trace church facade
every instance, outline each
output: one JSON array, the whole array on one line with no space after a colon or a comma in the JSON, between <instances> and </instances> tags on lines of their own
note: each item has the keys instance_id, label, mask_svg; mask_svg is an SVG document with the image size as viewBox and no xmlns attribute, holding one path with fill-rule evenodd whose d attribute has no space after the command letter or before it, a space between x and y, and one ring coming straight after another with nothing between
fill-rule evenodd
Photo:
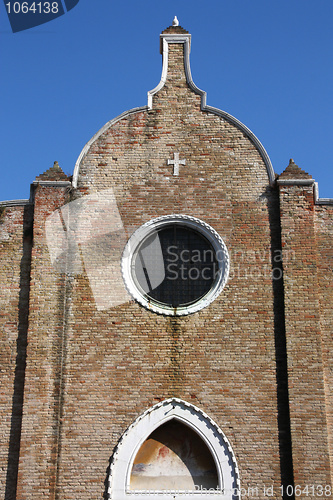
<instances>
[{"instance_id":1,"label":"church facade","mask_svg":"<svg viewBox=\"0 0 333 500\"><path fill-rule=\"evenodd\" d=\"M64 174L57 163L32 183L30 200L0 202L1 346L1 417L0 488L2 498L22 500L172 499L311 498L332 496L333 437L332 264L333 200L319 198L316 181L293 162L277 177L264 147L249 129L232 116L206 103L206 94L193 83L189 61L191 35L175 22L159 36L163 63L161 83L148 94L148 105L125 112L105 125L83 148L71 178Z\"/></svg>"}]
</instances>

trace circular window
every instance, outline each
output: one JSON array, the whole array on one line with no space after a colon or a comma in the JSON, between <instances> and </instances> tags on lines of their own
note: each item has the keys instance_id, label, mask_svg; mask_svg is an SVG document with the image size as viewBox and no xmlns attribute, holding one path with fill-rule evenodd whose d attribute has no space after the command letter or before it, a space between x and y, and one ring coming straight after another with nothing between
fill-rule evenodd
<instances>
[{"instance_id":1,"label":"circular window","mask_svg":"<svg viewBox=\"0 0 333 500\"><path fill-rule=\"evenodd\" d=\"M228 278L229 266L229 259L227 250L223 241L216 231L207 224L198 219L182 215L174 215L157 218L143 225L132 235L127 244L122 258L122 268L125 284L132 296L140 303L155 312L171 315L183 315L198 311L212 302L222 290Z\"/></svg>"}]
</instances>

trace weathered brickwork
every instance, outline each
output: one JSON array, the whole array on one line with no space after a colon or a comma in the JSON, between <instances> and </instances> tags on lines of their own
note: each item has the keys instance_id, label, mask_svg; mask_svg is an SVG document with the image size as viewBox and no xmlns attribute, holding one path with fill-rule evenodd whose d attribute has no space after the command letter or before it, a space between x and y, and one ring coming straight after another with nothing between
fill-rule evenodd
<instances>
[{"instance_id":1,"label":"weathered brickwork","mask_svg":"<svg viewBox=\"0 0 333 500\"><path fill-rule=\"evenodd\" d=\"M332 244L333 222L333 207L329 205L327 206L316 206L315 223L315 227L317 243L317 274L319 291L320 325L322 336L322 351L324 371L324 377L326 404L326 413L329 435L329 443L331 462L331 471L333 471L333 401L332 397L333 377L333 360L332 356L333 350L333 342L332 338L333 326L332 308L333 300L333 278L332 274L333 264L333 249Z\"/></svg>"},{"instance_id":2,"label":"weathered brickwork","mask_svg":"<svg viewBox=\"0 0 333 500\"><path fill-rule=\"evenodd\" d=\"M290 400L291 427L296 484L304 485L308 484L308 478L313 477L314 484L330 484L327 421L327 403L325 397L323 359L323 341L320 322L320 297L318 283L317 257L318 252L315 229L315 214L313 186L296 185L281 186L281 215L283 252L288 252L289 258L284 260L285 308Z\"/></svg>"},{"instance_id":3,"label":"weathered brickwork","mask_svg":"<svg viewBox=\"0 0 333 500\"><path fill-rule=\"evenodd\" d=\"M1 310L0 314L1 322L0 334L1 338L0 344L1 396L1 414L0 485L0 491L7 498L15 498L19 452L25 366L29 299L29 284L32 224L32 207L28 205L20 205L8 206L0 205L0 236Z\"/></svg>"},{"instance_id":4,"label":"weathered brickwork","mask_svg":"<svg viewBox=\"0 0 333 500\"><path fill-rule=\"evenodd\" d=\"M27 354L27 367L25 381L23 418L21 442L19 476L17 498L23 498L34 497L36 490L41 498L52 498L55 482L58 445L59 407L64 316L64 299L63 278L55 273L51 265L45 239L45 218L67 201L67 187L58 186L54 184L41 183L34 186L34 227L33 236L34 242L31 258L31 282L29 324Z\"/></svg>"},{"instance_id":5,"label":"weathered brickwork","mask_svg":"<svg viewBox=\"0 0 333 500\"><path fill-rule=\"evenodd\" d=\"M303 175L309 184L282 182L299 177L299 171L291 165L276 183L272 181L264 154L247 131L224 114L202 108L202 97L189 81L184 62L184 43L168 42L168 69L164 85L152 95L152 106L134 110L111 122L84 150L71 184L56 164L34 182L30 219L33 207L33 248L22 249L24 207L6 208L0 222L0 236L9 233L12 240L1 241L3 300L1 353L4 384L2 412L2 490L6 499L28 500L32 499L83 500L102 499L106 494L109 461L123 433L142 413L163 399L175 397L195 405L212 418L228 438L237 459L243 496L262 500L266 488L271 486L274 498L281 498L281 484L330 485L329 451L332 447L332 281L332 206L315 205L312 179ZM98 307L99 301L107 298L110 288L124 287L121 275L116 273L111 287L104 280L106 259L111 259L111 241L122 247L134 231L148 221L169 214L181 214L203 220L223 238L232 260L229 280L223 291L208 307L187 316L168 316L151 312L128 296L116 307ZM69 202L82 203L96 193L112 192L126 236L111 235L95 222L91 234L87 224L78 245L82 269L67 273L52 265L45 228L46 218ZM20 368L25 376L23 414L19 422L21 442L16 444L16 460L11 461L19 480L8 483L7 464L16 362L17 321L20 296L24 307L29 304L28 344ZM175 176L170 163L176 153L186 162ZM167 30L166 34L185 34L180 27ZM98 271L92 286L91 266ZM305 494L299 498L316 498ZM22 270L22 257L27 258Z\"/></svg>"}]
</instances>

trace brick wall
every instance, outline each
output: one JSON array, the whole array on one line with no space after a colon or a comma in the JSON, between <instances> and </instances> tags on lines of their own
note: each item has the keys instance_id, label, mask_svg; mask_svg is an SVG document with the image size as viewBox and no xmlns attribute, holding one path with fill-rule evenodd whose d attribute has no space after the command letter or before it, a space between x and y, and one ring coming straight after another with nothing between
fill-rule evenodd
<instances>
[{"instance_id":1,"label":"brick wall","mask_svg":"<svg viewBox=\"0 0 333 500\"><path fill-rule=\"evenodd\" d=\"M319 291L320 324L322 335L322 351L324 371L324 378L326 405L326 413L329 435L329 445L331 461L331 471L333 471L333 402L332 397L333 379L333 375L332 371L333 363L332 355L333 351L332 339L333 325L332 309L333 297L333 284L332 280L333 258L332 236L333 232L333 208L330 204L325 206L316 206L315 227L318 253L317 256L317 275Z\"/></svg>"},{"instance_id":2,"label":"brick wall","mask_svg":"<svg viewBox=\"0 0 333 500\"><path fill-rule=\"evenodd\" d=\"M58 438L60 417L59 406L61 383L61 368L64 318L63 309L64 298L63 277L55 273L51 265L45 234L45 221L48 216L67 201L67 188L42 182L34 187L34 212L33 245L31 259L31 279L30 306L24 402L17 498L35 498L38 491L38 498L53 498L59 448Z\"/></svg>"},{"instance_id":3,"label":"brick wall","mask_svg":"<svg viewBox=\"0 0 333 500\"><path fill-rule=\"evenodd\" d=\"M33 249L28 229L32 221L32 208L7 208L0 222L3 295L1 342L3 417L1 424L2 490L6 499L15 498L16 474L19 469L16 499L101 499L105 495L109 461L121 436L139 415L164 398L176 397L192 403L210 416L220 427L232 445L239 467L243 497L263 499L265 487L274 487L273 498L281 498L280 484L329 484L329 439L326 424L332 425L330 386L332 382L330 351L332 323L331 306L331 209L314 205L312 182L306 174L301 185L280 182L279 187L271 185L263 153L244 128L218 112L201 110L201 97L187 81L182 43L169 43L169 66L165 84L152 98L152 107L133 111L110 123L84 150L73 189L57 165L36 179L33 195L34 208ZM117 242L123 245L134 230L155 217L181 213L209 223L223 238L231 257L230 279L219 297L203 310L188 316L162 316L147 310L129 296L113 308L99 307L98 300L124 284L120 272L108 284L106 263L116 236L95 225L86 225L76 248L83 265L64 274L64 268L52 265L44 224L50 215L67 203L83 204L95 194L112 191L126 235ZM186 162L175 177L169 161L176 151ZM9 421L16 389L16 427ZM292 164L284 179L300 173ZM12 452L6 480L7 446ZM173 28L167 33L184 34L182 28ZM92 288L91 269L97 270ZM23 380L25 379L23 417L22 412ZM27 304L30 308L28 333ZM19 468L19 439L21 435Z\"/></svg>"},{"instance_id":4,"label":"brick wall","mask_svg":"<svg viewBox=\"0 0 333 500\"><path fill-rule=\"evenodd\" d=\"M330 485L330 474L327 421L327 403L324 380L324 364L328 362L327 356L326 333L322 337L321 324L321 305L323 289L319 285L320 278L318 269L319 255L323 248L318 249L315 222L315 212L313 182L306 185L301 177L294 180L293 184L285 185L281 175L280 193L284 278L286 331L289 381L289 394L293 459L295 484L305 487L307 485ZM323 360L324 350L326 354Z\"/></svg>"},{"instance_id":5,"label":"brick wall","mask_svg":"<svg viewBox=\"0 0 333 500\"><path fill-rule=\"evenodd\" d=\"M1 434L0 461L0 490L2 497L8 499L15 498L22 415L28 317L29 283L30 267L32 216L32 207L28 205L5 206L3 204L0 208L0 280L1 286L0 337L1 405L1 415L0 430Z\"/></svg>"},{"instance_id":6,"label":"brick wall","mask_svg":"<svg viewBox=\"0 0 333 500\"><path fill-rule=\"evenodd\" d=\"M271 276L272 232L278 230L272 216L277 204L276 193L270 188L266 166L257 149L241 130L217 115L200 111L200 97L190 90L185 80L182 44L170 45L169 62L170 71L165 86L153 97L153 110L143 110L124 117L103 133L91 146L81 163L77 196L81 190L88 194L112 188L125 229L128 233L154 217L176 213L197 217L210 224L224 239L232 257L232 279L217 300L207 308L189 317L164 317L147 311L132 300L103 312L97 310L91 292L87 275L83 273L72 280L68 310L61 453L57 489L60 498L102 498L109 458L120 437L137 416L159 400L173 396L192 402L213 418L231 441L240 467L242 487L263 489L264 485L280 486L279 437L276 380L274 295ZM179 176L173 176L173 167L166 164L175 151L186 160L186 166L181 166ZM102 260L95 265L103 266Z\"/></svg>"}]
</instances>

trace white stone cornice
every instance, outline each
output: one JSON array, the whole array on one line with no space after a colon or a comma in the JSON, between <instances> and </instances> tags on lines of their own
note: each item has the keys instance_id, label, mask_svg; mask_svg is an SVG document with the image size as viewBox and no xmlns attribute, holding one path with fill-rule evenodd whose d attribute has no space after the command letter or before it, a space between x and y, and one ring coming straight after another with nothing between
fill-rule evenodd
<instances>
[{"instance_id":1,"label":"white stone cornice","mask_svg":"<svg viewBox=\"0 0 333 500\"><path fill-rule=\"evenodd\" d=\"M201 105L201 109L204 111L210 112L219 116L234 125L244 133L251 141L255 145L261 156L266 166L267 172L269 179L270 185L275 185L275 175L273 167L270 159L263 145L251 130L245 125L236 118L224 111L214 107L206 105L206 92L205 95L202 99Z\"/></svg>"},{"instance_id":2,"label":"white stone cornice","mask_svg":"<svg viewBox=\"0 0 333 500\"><path fill-rule=\"evenodd\" d=\"M191 47L191 34L185 33L178 33L180 34L174 33L162 33L160 36L160 53L163 54L163 50L164 48L163 43L164 39L167 43L187 43L188 41L189 47L189 51Z\"/></svg>"},{"instance_id":3,"label":"white stone cornice","mask_svg":"<svg viewBox=\"0 0 333 500\"><path fill-rule=\"evenodd\" d=\"M0 207L6 207L23 206L30 205L32 204L31 200L27 199L22 199L18 200L8 200L0 201Z\"/></svg>"},{"instance_id":4,"label":"white stone cornice","mask_svg":"<svg viewBox=\"0 0 333 500\"><path fill-rule=\"evenodd\" d=\"M161 34L161 46L163 58L162 71L161 79L159 83L155 88L148 92L148 109L153 109L153 97L158 91L162 89L167 79L168 65L168 61L169 43L184 43L184 61L186 80L189 86L196 94L201 96L201 110L205 112L209 112L219 116L230 123L234 125L246 135L256 147L262 157L266 167L270 185L274 185L275 181L275 173L269 157L265 149L259 140L248 127L231 115L220 109L207 105L207 96L206 92L197 87L193 81L190 66L190 49L191 35L187 34Z\"/></svg>"},{"instance_id":5,"label":"white stone cornice","mask_svg":"<svg viewBox=\"0 0 333 500\"><path fill-rule=\"evenodd\" d=\"M333 198L319 198L319 191L318 184L316 181L314 184L314 194L315 204L318 205L333 205Z\"/></svg>"},{"instance_id":6,"label":"white stone cornice","mask_svg":"<svg viewBox=\"0 0 333 500\"><path fill-rule=\"evenodd\" d=\"M191 34L161 34L161 52L163 57L162 62L162 72L161 79L159 83L155 88L148 92L148 108L152 110L153 104L153 97L158 91L162 89L165 83L167 78L168 67L168 63L169 43L180 43L184 45L184 60L186 80L190 87L194 92L198 94L205 100L206 93L200 89L194 84L191 73L190 64L190 59L189 59L191 44Z\"/></svg>"},{"instance_id":7,"label":"white stone cornice","mask_svg":"<svg viewBox=\"0 0 333 500\"><path fill-rule=\"evenodd\" d=\"M312 179L297 179L299 178L291 179L287 179L281 178L283 179L277 179L277 183L278 185L301 186L310 186L314 184L316 180Z\"/></svg>"},{"instance_id":8,"label":"white stone cornice","mask_svg":"<svg viewBox=\"0 0 333 500\"><path fill-rule=\"evenodd\" d=\"M314 179L285 179L281 178L283 179L277 179L277 184L280 186L313 186L314 200L315 204L318 205L333 205L333 199L331 198L319 198L319 192L318 183L314 181L316 180Z\"/></svg>"},{"instance_id":9,"label":"white stone cornice","mask_svg":"<svg viewBox=\"0 0 333 500\"><path fill-rule=\"evenodd\" d=\"M63 181L49 180L51 181L45 180L36 180L31 184L34 186L38 185L42 186L53 187L67 187L72 185L71 181Z\"/></svg>"},{"instance_id":10,"label":"white stone cornice","mask_svg":"<svg viewBox=\"0 0 333 500\"><path fill-rule=\"evenodd\" d=\"M197 87L193 81L191 73L190 64L191 34L175 34L167 33L161 35L161 47L163 56L162 73L160 82L156 87L148 92L148 106L134 108L121 114L107 123L89 140L82 150L75 165L72 184L75 189L77 186L80 166L81 162L89 150L92 145L103 133L120 120L138 112L150 110L153 106L153 97L158 91L162 89L167 79L169 43L180 43L184 44L184 61L186 80L189 86L196 94L201 96L201 110L215 114L225 120L234 125L246 135L257 148L265 163L270 184L275 184L275 174L269 157L265 149L257 137L242 123L234 117L224 111L206 104L207 100L207 96L206 92Z\"/></svg>"},{"instance_id":11,"label":"white stone cornice","mask_svg":"<svg viewBox=\"0 0 333 500\"><path fill-rule=\"evenodd\" d=\"M87 153L94 142L107 130L115 124L122 119L127 117L135 113L148 110L146 105L141 107L136 107L124 112L108 122L88 141L82 150L77 160L74 168L72 184L74 188L77 188L78 179L80 166L81 162Z\"/></svg>"}]
</instances>

